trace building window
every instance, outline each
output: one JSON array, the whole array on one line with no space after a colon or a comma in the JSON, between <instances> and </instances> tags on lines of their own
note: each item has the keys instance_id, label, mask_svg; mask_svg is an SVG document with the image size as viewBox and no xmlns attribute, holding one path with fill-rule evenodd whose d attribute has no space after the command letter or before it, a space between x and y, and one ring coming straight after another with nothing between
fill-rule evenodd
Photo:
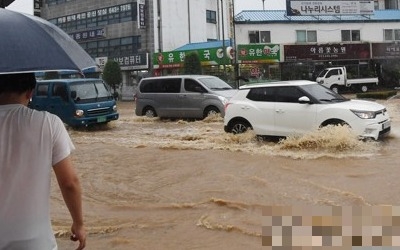
<instances>
[{"instance_id":1,"label":"building window","mask_svg":"<svg viewBox=\"0 0 400 250\"><path fill-rule=\"evenodd\" d=\"M400 39L400 29L384 29L384 40L387 41L399 41Z\"/></svg>"},{"instance_id":2,"label":"building window","mask_svg":"<svg viewBox=\"0 0 400 250\"><path fill-rule=\"evenodd\" d=\"M297 42L300 43L306 43L317 42L317 32L314 30L307 31L305 30L297 30L296 32Z\"/></svg>"},{"instance_id":3,"label":"building window","mask_svg":"<svg viewBox=\"0 0 400 250\"><path fill-rule=\"evenodd\" d=\"M341 31L342 41L360 41L360 30L343 30Z\"/></svg>"},{"instance_id":4,"label":"building window","mask_svg":"<svg viewBox=\"0 0 400 250\"><path fill-rule=\"evenodd\" d=\"M92 41L84 43L79 43L85 50L90 55L94 58L97 57L114 57L125 56L134 54L138 53L139 49L141 49L141 36L133 36L127 37L105 40L99 41Z\"/></svg>"},{"instance_id":5,"label":"building window","mask_svg":"<svg viewBox=\"0 0 400 250\"><path fill-rule=\"evenodd\" d=\"M249 31L249 42L252 43L271 43L271 36L270 31Z\"/></svg>"},{"instance_id":6,"label":"building window","mask_svg":"<svg viewBox=\"0 0 400 250\"><path fill-rule=\"evenodd\" d=\"M206 10L206 19L207 23L215 23L213 24L217 23L216 18L216 11Z\"/></svg>"}]
</instances>

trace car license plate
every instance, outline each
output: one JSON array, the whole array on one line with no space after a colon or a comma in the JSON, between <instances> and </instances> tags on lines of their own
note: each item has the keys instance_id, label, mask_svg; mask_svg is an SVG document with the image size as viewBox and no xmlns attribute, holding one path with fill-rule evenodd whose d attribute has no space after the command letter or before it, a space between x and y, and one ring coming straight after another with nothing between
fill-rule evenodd
<instances>
[{"instance_id":1,"label":"car license plate","mask_svg":"<svg viewBox=\"0 0 400 250\"><path fill-rule=\"evenodd\" d=\"M107 121L107 118L104 116L100 116L102 117L98 117L97 120L98 123L105 122Z\"/></svg>"},{"instance_id":2,"label":"car license plate","mask_svg":"<svg viewBox=\"0 0 400 250\"><path fill-rule=\"evenodd\" d=\"M382 130L384 130L390 127L391 123L390 125L390 121L388 121L382 124Z\"/></svg>"}]
</instances>

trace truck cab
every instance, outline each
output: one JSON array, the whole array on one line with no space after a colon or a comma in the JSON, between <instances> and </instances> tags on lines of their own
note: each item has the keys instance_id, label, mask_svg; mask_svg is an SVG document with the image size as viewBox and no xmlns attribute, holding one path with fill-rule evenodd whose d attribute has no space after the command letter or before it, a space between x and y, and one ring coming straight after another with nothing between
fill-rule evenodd
<instances>
[{"instance_id":1,"label":"truck cab","mask_svg":"<svg viewBox=\"0 0 400 250\"><path fill-rule=\"evenodd\" d=\"M346 86L347 80L346 68L344 67L335 67L331 68L327 68L320 72L316 80L317 82L318 83L322 85L331 89L337 93L338 93L338 90L339 86Z\"/></svg>"},{"instance_id":2,"label":"truck cab","mask_svg":"<svg viewBox=\"0 0 400 250\"><path fill-rule=\"evenodd\" d=\"M43 111L47 111L60 117L63 122L72 127L79 127L97 124L107 123L113 120L117 120L119 117L117 110L116 102L104 82L100 79L92 78L94 79L77 78L79 79L59 79L38 81L34 90L31 102L29 106L34 109Z\"/></svg>"}]
</instances>

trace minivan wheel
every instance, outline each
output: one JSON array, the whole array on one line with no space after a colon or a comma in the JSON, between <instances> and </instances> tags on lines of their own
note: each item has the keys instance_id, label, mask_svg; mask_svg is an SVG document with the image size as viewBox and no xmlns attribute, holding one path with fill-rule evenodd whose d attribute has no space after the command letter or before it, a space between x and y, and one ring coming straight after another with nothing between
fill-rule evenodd
<instances>
[{"instance_id":1,"label":"minivan wheel","mask_svg":"<svg viewBox=\"0 0 400 250\"><path fill-rule=\"evenodd\" d=\"M145 116L150 118L157 117L157 115L155 111L152 107L146 107L145 109L144 107L143 113Z\"/></svg>"},{"instance_id":2,"label":"minivan wheel","mask_svg":"<svg viewBox=\"0 0 400 250\"><path fill-rule=\"evenodd\" d=\"M221 112L217 109L219 108L213 107L207 107L205 110L203 115L204 117L205 118L211 115L215 115L220 113Z\"/></svg>"},{"instance_id":3,"label":"minivan wheel","mask_svg":"<svg viewBox=\"0 0 400 250\"><path fill-rule=\"evenodd\" d=\"M248 129L252 129L251 125L247 122L242 120L237 120L233 122L231 128L231 132L234 134L238 134L245 133Z\"/></svg>"}]
</instances>

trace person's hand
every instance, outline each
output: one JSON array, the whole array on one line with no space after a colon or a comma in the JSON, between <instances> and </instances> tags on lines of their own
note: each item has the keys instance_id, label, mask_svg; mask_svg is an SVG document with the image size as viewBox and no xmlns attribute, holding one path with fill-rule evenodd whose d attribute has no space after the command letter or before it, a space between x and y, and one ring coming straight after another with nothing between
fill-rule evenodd
<instances>
[{"instance_id":1,"label":"person's hand","mask_svg":"<svg viewBox=\"0 0 400 250\"><path fill-rule=\"evenodd\" d=\"M74 223L71 227L71 230L72 234L70 238L70 240L75 241L79 241L79 245L77 249L76 247L76 250L81 250L85 248L86 244L86 232L83 226L76 226Z\"/></svg>"}]
</instances>

